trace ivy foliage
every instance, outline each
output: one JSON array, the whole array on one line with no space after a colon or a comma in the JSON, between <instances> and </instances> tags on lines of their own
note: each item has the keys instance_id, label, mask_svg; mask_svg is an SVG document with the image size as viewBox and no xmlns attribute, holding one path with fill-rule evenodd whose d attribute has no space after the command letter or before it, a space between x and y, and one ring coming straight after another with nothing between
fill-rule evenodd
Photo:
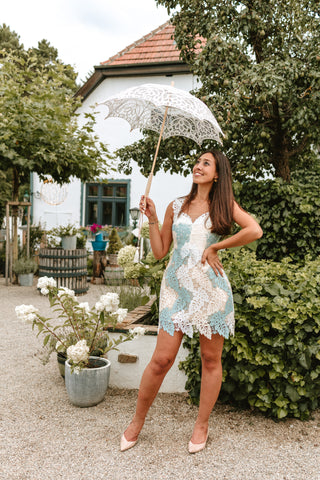
<instances>
[{"instance_id":1,"label":"ivy foliage","mask_svg":"<svg viewBox=\"0 0 320 480\"><path fill-rule=\"evenodd\" d=\"M175 26L175 39L183 60L190 65L191 72L201 81L201 86L195 93L212 109L225 135L222 149L230 159L235 179L243 180L248 177L259 178L267 172L289 182L291 171L302 165L311 165L317 153L315 147L318 143L320 126L319 118L320 114L320 8L318 0L253 0L249 1L229 0L157 0L158 4L164 5L172 15L172 21ZM134 145L135 156L138 160L138 165L145 170L150 171L150 156L155 151L151 136L146 142L140 141ZM158 169L170 154L170 143L165 141L158 155ZM185 144L175 138L173 147L177 158L185 158ZM188 142L190 156L198 146ZM172 172L178 167L174 164Z\"/></svg>"},{"instance_id":2,"label":"ivy foliage","mask_svg":"<svg viewBox=\"0 0 320 480\"><path fill-rule=\"evenodd\" d=\"M224 374L220 400L242 407L250 407L278 419L289 417L307 419L313 410L320 406L320 260L307 258L304 267L287 258L279 262L257 260L255 254L244 248L234 251L223 252L223 263L232 285L235 303L236 335L226 340L223 355ZM199 400L201 365L197 339L187 339L183 345L191 349L188 357L180 366L188 376L187 388L190 394L190 401L196 404Z\"/></svg>"},{"instance_id":3,"label":"ivy foliage","mask_svg":"<svg viewBox=\"0 0 320 480\"><path fill-rule=\"evenodd\" d=\"M280 178L257 181L251 181L235 184L235 193L241 206L257 217L264 233L257 246L257 259L270 259L278 261L285 257L289 256L296 261L303 263L307 254L313 259L320 257L320 244L319 240L320 224L320 158L315 163L312 170L296 170L292 176L291 183L286 183Z\"/></svg>"}]
</instances>

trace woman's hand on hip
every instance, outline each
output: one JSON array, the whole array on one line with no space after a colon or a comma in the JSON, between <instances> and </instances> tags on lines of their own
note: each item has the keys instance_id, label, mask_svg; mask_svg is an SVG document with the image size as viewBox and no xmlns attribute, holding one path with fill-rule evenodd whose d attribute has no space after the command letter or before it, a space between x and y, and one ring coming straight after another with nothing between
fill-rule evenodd
<instances>
[{"instance_id":1,"label":"woman's hand on hip","mask_svg":"<svg viewBox=\"0 0 320 480\"><path fill-rule=\"evenodd\" d=\"M218 256L217 249L216 251L212 245L205 250L204 251L201 260L202 264L204 264L206 260L207 261L209 265L214 271L217 276L218 276L219 272L222 277L223 275L223 267L221 262Z\"/></svg>"}]
</instances>

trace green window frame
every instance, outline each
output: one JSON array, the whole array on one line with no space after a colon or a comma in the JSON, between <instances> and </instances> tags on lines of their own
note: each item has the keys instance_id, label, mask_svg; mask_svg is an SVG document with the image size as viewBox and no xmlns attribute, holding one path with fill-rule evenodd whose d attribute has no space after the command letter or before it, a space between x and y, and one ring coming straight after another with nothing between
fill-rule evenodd
<instances>
[{"instance_id":1,"label":"green window frame","mask_svg":"<svg viewBox=\"0 0 320 480\"><path fill-rule=\"evenodd\" d=\"M111 180L105 183L101 182L95 183L86 183L85 188L86 195L85 222L86 225L91 225L95 223L102 225L123 226L128 226L129 220L130 180Z\"/></svg>"}]
</instances>

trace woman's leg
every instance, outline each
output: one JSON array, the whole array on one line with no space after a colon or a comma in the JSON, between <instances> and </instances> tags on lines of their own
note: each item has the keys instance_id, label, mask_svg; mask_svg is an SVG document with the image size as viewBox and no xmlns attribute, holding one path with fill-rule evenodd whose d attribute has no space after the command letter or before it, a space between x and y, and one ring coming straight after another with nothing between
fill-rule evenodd
<instances>
[{"instance_id":1,"label":"woman's leg","mask_svg":"<svg viewBox=\"0 0 320 480\"><path fill-rule=\"evenodd\" d=\"M174 332L173 336L161 329L158 335L156 347L151 360L144 371L141 381L139 389L136 411L132 421L125 432L125 438L129 441L136 441L144 423L146 415L156 396L166 374L173 364L182 340L183 332Z\"/></svg>"},{"instance_id":2,"label":"woman's leg","mask_svg":"<svg viewBox=\"0 0 320 480\"><path fill-rule=\"evenodd\" d=\"M221 359L224 337L216 334L210 339L200 334L200 342L202 366L201 384L199 410L191 440L192 443L197 444L205 442L207 436L209 416L218 398L222 381L222 368Z\"/></svg>"}]
</instances>

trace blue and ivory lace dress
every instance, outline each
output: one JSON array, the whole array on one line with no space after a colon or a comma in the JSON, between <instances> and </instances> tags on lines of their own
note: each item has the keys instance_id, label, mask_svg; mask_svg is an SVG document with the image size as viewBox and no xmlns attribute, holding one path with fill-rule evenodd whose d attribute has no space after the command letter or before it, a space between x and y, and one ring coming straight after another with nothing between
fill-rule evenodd
<instances>
[{"instance_id":1,"label":"blue and ivory lace dress","mask_svg":"<svg viewBox=\"0 0 320 480\"><path fill-rule=\"evenodd\" d=\"M234 333L234 312L232 292L229 281L225 273L217 276L208 263L202 266L201 259L204 250L210 245L219 242L219 236L210 232L211 222L208 213L201 215L193 222L186 213L179 214L185 198L178 198L173 203L173 209L174 215L172 228L174 247L173 254L162 279L160 298L159 328L173 335L175 331L181 331L191 337L195 331L211 339L212 335L217 333L227 338Z\"/></svg>"}]
</instances>

